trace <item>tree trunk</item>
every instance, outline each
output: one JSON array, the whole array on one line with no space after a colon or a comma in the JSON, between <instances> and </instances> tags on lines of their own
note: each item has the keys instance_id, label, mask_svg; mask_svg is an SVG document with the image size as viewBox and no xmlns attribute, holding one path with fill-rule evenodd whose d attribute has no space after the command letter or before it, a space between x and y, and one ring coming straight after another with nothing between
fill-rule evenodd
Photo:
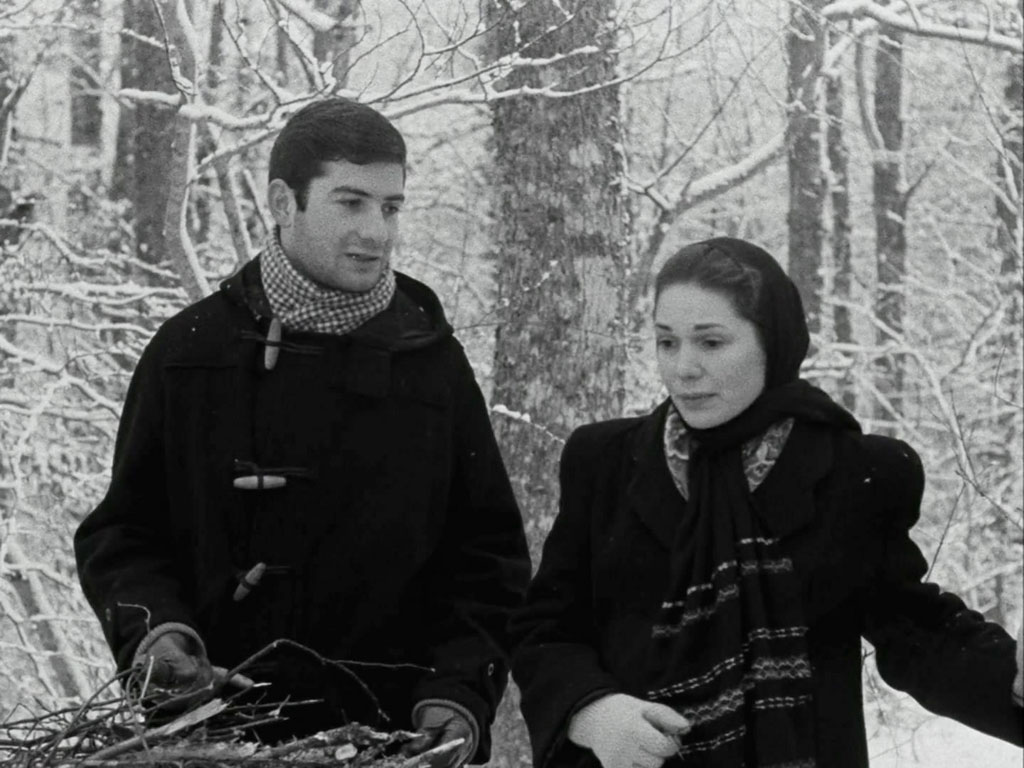
<instances>
[{"instance_id":1,"label":"tree trunk","mask_svg":"<svg viewBox=\"0 0 1024 768\"><path fill-rule=\"evenodd\" d=\"M851 214L849 164L849 150L845 140L844 119L844 86L841 74L837 71L830 74L826 80L827 152L829 162L832 217L833 295L840 302L851 302L853 277L851 235L852 229ZM852 344L853 336L850 308L838 302L833 309L834 332L836 341L841 344ZM842 404L849 410L855 409L856 400L851 377L846 374L840 383Z\"/></svg>"},{"instance_id":2,"label":"tree trunk","mask_svg":"<svg viewBox=\"0 0 1024 768\"><path fill-rule=\"evenodd\" d=\"M141 261L157 265L165 256L163 227L168 194L166 176L171 156L172 132L166 129L173 114L169 107L150 104L136 104L121 110L121 126L119 130L117 171L114 177L114 188L132 200L134 212L133 219L136 242L136 254ZM162 48L149 45L133 36L123 36L121 81L123 87L174 93L166 51ZM125 0L125 26L142 36L163 41L164 35L153 0ZM143 282L151 279L148 274L140 272L136 278Z\"/></svg>"},{"instance_id":3,"label":"tree trunk","mask_svg":"<svg viewBox=\"0 0 1024 768\"><path fill-rule=\"evenodd\" d=\"M1020 56L1011 56L1007 68L1007 84L1004 91L1005 101L1004 121L1000 129L1002 150L997 160L996 170L999 189L1006 192L996 197L997 229L997 250L1001 254L1000 273L1007 278L1000 282L1009 305L1007 328L1018 328L1022 320L1020 282L1022 269L1021 256L1023 246L1021 201L1024 197L1022 186L1022 171L1024 165L1024 69Z\"/></svg>"},{"instance_id":4,"label":"tree trunk","mask_svg":"<svg viewBox=\"0 0 1024 768\"><path fill-rule=\"evenodd\" d=\"M167 261L176 273L190 301L195 302L209 294L209 288L195 252L186 221L190 201L196 140L196 126L180 108L172 119L167 132L171 138L171 151L163 179L167 192L162 231L163 241ZM196 62L196 51L191 47L196 41L195 30L184 3L173 0L160 0L169 49L174 52L171 60L176 64L177 88L185 106L193 103L197 95L198 72Z\"/></svg>"},{"instance_id":5,"label":"tree trunk","mask_svg":"<svg viewBox=\"0 0 1024 768\"><path fill-rule=\"evenodd\" d=\"M335 81L335 89L342 89L346 87L350 62L350 53L355 41L350 26L346 23L357 11L359 4L358 0L316 0L315 7L338 21L337 25L329 31L318 31L314 34L313 51L318 61L331 64L331 72Z\"/></svg>"},{"instance_id":6,"label":"tree trunk","mask_svg":"<svg viewBox=\"0 0 1024 768\"><path fill-rule=\"evenodd\" d=\"M496 333L493 403L524 416L496 415L496 431L522 509L535 563L558 506L557 466L564 438L577 425L622 414L624 400L625 336L623 332L629 222L621 147L620 94L616 86L565 98L525 95L497 100L492 104L494 177L500 320ZM584 46L597 46L599 50L546 67L517 70L500 85L504 90L527 86L569 91L613 79L616 71L616 36L609 23L615 7L613 0L570 0L526 3L501 0L488 5L494 58L518 52L525 57L546 58ZM495 729L495 765L529 765L529 749L522 728L513 726L507 711L516 705L513 691Z\"/></svg>"},{"instance_id":7,"label":"tree trunk","mask_svg":"<svg viewBox=\"0 0 1024 768\"><path fill-rule=\"evenodd\" d=\"M787 130L787 150L789 185L789 205L787 217L789 249L788 271L800 291L812 334L820 329L822 277L821 271L824 234L823 223L826 189L823 167L823 130L819 100L819 87L826 49L826 34L820 10L825 4L824 0L809 0L792 5L790 27L787 33L787 100L789 107Z\"/></svg>"},{"instance_id":8,"label":"tree trunk","mask_svg":"<svg viewBox=\"0 0 1024 768\"><path fill-rule=\"evenodd\" d=\"M1022 388L1022 321L1024 317L1022 310L1022 251L1024 247L1024 211L1021 207L1024 194L1024 64L1019 55L1009 56L1005 100L1000 129L1000 152L996 162L997 185L1000 192L996 197L997 228L995 249L999 259L999 285L1000 299L1005 309L1002 333L997 334L989 358L995 360L992 370L996 371L994 408L1003 406L1001 394L1008 393L1009 398L1018 398ZM1022 447L1019 413L1002 411L995 419L997 426L994 443L985 457L1001 476L1010 479L1008 484L1013 487L1022 463ZM1007 589L1004 575L1000 574L994 588L994 606L985 616L994 620L1004 619L1019 599L1013 596L1014 588ZM1019 528L1015 531L1007 518L996 517L988 534L1004 541L1020 540Z\"/></svg>"},{"instance_id":9,"label":"tree trunk","mask_svg":"<svg viewBox=\"0 0 1024 768\"><path fill-rule=\"evenodd\" d=\"M875 310L875 317L895 334L902 334L904 325L906 256L907 247L905 225L907 202L903 147L903 32L887 28L879 35L875 63L874 118L882 145L873 162L873 203L876 231L877 296ZM877 386L879 392L886 397L895 413L880 403L876 410L878 418L886 421L899 416L903 412L904 355L893 353L881 358ZM893 341L891 335L880 328L877 335L880 344Z\"/></svg>"}]
</instances>

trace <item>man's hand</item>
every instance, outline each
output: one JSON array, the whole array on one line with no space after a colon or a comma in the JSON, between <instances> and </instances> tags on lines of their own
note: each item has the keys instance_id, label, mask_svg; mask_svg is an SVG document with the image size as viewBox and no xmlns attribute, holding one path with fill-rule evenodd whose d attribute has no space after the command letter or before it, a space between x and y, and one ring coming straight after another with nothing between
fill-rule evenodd
<instances>
[{"instance_id":1,"label":"man's hand","mask_svg":"<svg viewBox=\"0 0 1024 768\"><path fill-rule=\"evenodd\" d=\"M1016 651L1016 675L1012 688L1013 700L1019 706L1024 706L1024 621L1023 619L1018 632Z\"/></svg>"},{"instance_id":2,"label":"man's hand","mask_svg":"<svg viewBox=\"0 0 1024 768\"><path fill-rule=\"evenodd\" d=\"M171 695L169 699L159 702L155 708L167 711L179 711L187 709L212 695L214 675L211 665L199 643L184 633L172 631L160 635L138 660L143 677L149 669L149 685Z\"/></svg>"},{"instance_id":3,"label":"man's hand","mask_svg":"<svg viewBox=\"0 0 1024 768\"><path fill-rule=\"evenodd\" d=\"M625 694L611 694L595 701L582 708L570 721L568 738L577 745L592 750L604 768L659 768L667 758L676 754L678 750L676 736L689 730L689 721L668 706L645 701Z\"/></svg>"},{"instance_id":4,"label":"man's hand","mask_svg":"<svg viewBox=\"0 0 1024 768\"><path fill-rule=\"evenodd\" d=\"M430 704L416 708L414 725L421 735L404 746L402 751L404 755L411 756L420 755L459 739L464 740L458 747L425 757L424 762L432 768L458 768L470 758L475 750L475 731L465 717L454 709L440 704Z\"/></svg>"}]
</instances>

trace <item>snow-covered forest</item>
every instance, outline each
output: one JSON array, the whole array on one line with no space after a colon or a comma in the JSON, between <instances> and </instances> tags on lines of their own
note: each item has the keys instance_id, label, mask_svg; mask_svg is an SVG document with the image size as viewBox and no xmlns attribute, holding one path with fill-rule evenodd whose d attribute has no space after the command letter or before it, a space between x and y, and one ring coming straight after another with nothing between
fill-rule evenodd
<instances>
[{"instance_id":1,"label":"snow-covered forest","mask_svg":"<svg viewBox=\"0 0 1024 768\"><path fill-rule=\"evenodd\" d=\"M139 354L159 324L256 254L268 230L264 178L271 139L290 114L318 95L342 93L374 105L394 120L409 142L410 164L396 266L437 289L484 388L536 557L557 505L557 459L567 433L585 422L647 411L664 397L655 371L649 281L661 260L681 243L715 234L760 242L787 264L812 319L813 353L804 374L853 409L866 430L901 436L921 453L929 480L916 540L932 561L931 578L1016 635L1024 606L1024 379L1022 341L1024 5L1020 0L132 0L6 0L0 8L0 718L79 702L110 679L114 666L75 577L71 533L104 493L123 395ZM865 645L865 698L873 758L879 766L972 765L1019 766L1020 750L939 722L881 683ZM528 749L511 690L495 729L494 766L529 766Z\"/></svg>"}]
</instances>

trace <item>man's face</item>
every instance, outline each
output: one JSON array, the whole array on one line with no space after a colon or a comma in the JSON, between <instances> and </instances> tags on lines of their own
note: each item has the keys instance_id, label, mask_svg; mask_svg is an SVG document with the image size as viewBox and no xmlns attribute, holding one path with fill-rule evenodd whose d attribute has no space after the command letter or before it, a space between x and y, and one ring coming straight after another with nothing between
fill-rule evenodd
<instances>
[{"instance_id":1,"label":"man's face","mask_svg":"<svg viewBox=\"0 0 1024 768\"><path fill-rule=\"evenodd\" d=\"M281 229L281 245L287 257L299 272L323 286L353 292L365 292L374 287L388 264L398 233L398 214L404 198L404 169L399 163L380 162L360 165L343 160L322 163L323 174L310 180L305 210L299 210L294 193L282 179L274 179L270 186L270 204L275 220Z\"/></svg>"}]
</instances>

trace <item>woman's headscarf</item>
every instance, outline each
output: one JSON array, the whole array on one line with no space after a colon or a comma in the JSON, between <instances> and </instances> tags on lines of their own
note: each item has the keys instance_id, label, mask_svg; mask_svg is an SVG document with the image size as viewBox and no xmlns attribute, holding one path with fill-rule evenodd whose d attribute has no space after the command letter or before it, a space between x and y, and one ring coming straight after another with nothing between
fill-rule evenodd
<instances>
[{"instance_id":1,"label":"woman's headscarf","mask_svg":"<svg viewBox=\"0 0 1024 768\"><path fill-rule=\"evenodd\" d=\"M675 258L727 257L759 273L760 293L754 316L766 357L766 389L746 410L724 424L708 429L689 429L698 446L689 460L690 497L673 546L670 585L652 633L651 698L674 706L693 723L693 729L682 738L680 752L686 766L804 768L815 767L812 672L807 654L805 620L798 580L768 522L793 514L814 514L801 508L811 503L798 476L773 478L772 509L758 508L743 469L742 446L783 420L794 419L795 427L815 423L826 440L832 430L860 430L856 420L821 390L798 378L800 366L808 352L809 334L798 290L771 255L753 244L734 238L716 238L686 246ZM788 461L785 465L798 474L801 462Z\"/></svg>"}]
</instances>

